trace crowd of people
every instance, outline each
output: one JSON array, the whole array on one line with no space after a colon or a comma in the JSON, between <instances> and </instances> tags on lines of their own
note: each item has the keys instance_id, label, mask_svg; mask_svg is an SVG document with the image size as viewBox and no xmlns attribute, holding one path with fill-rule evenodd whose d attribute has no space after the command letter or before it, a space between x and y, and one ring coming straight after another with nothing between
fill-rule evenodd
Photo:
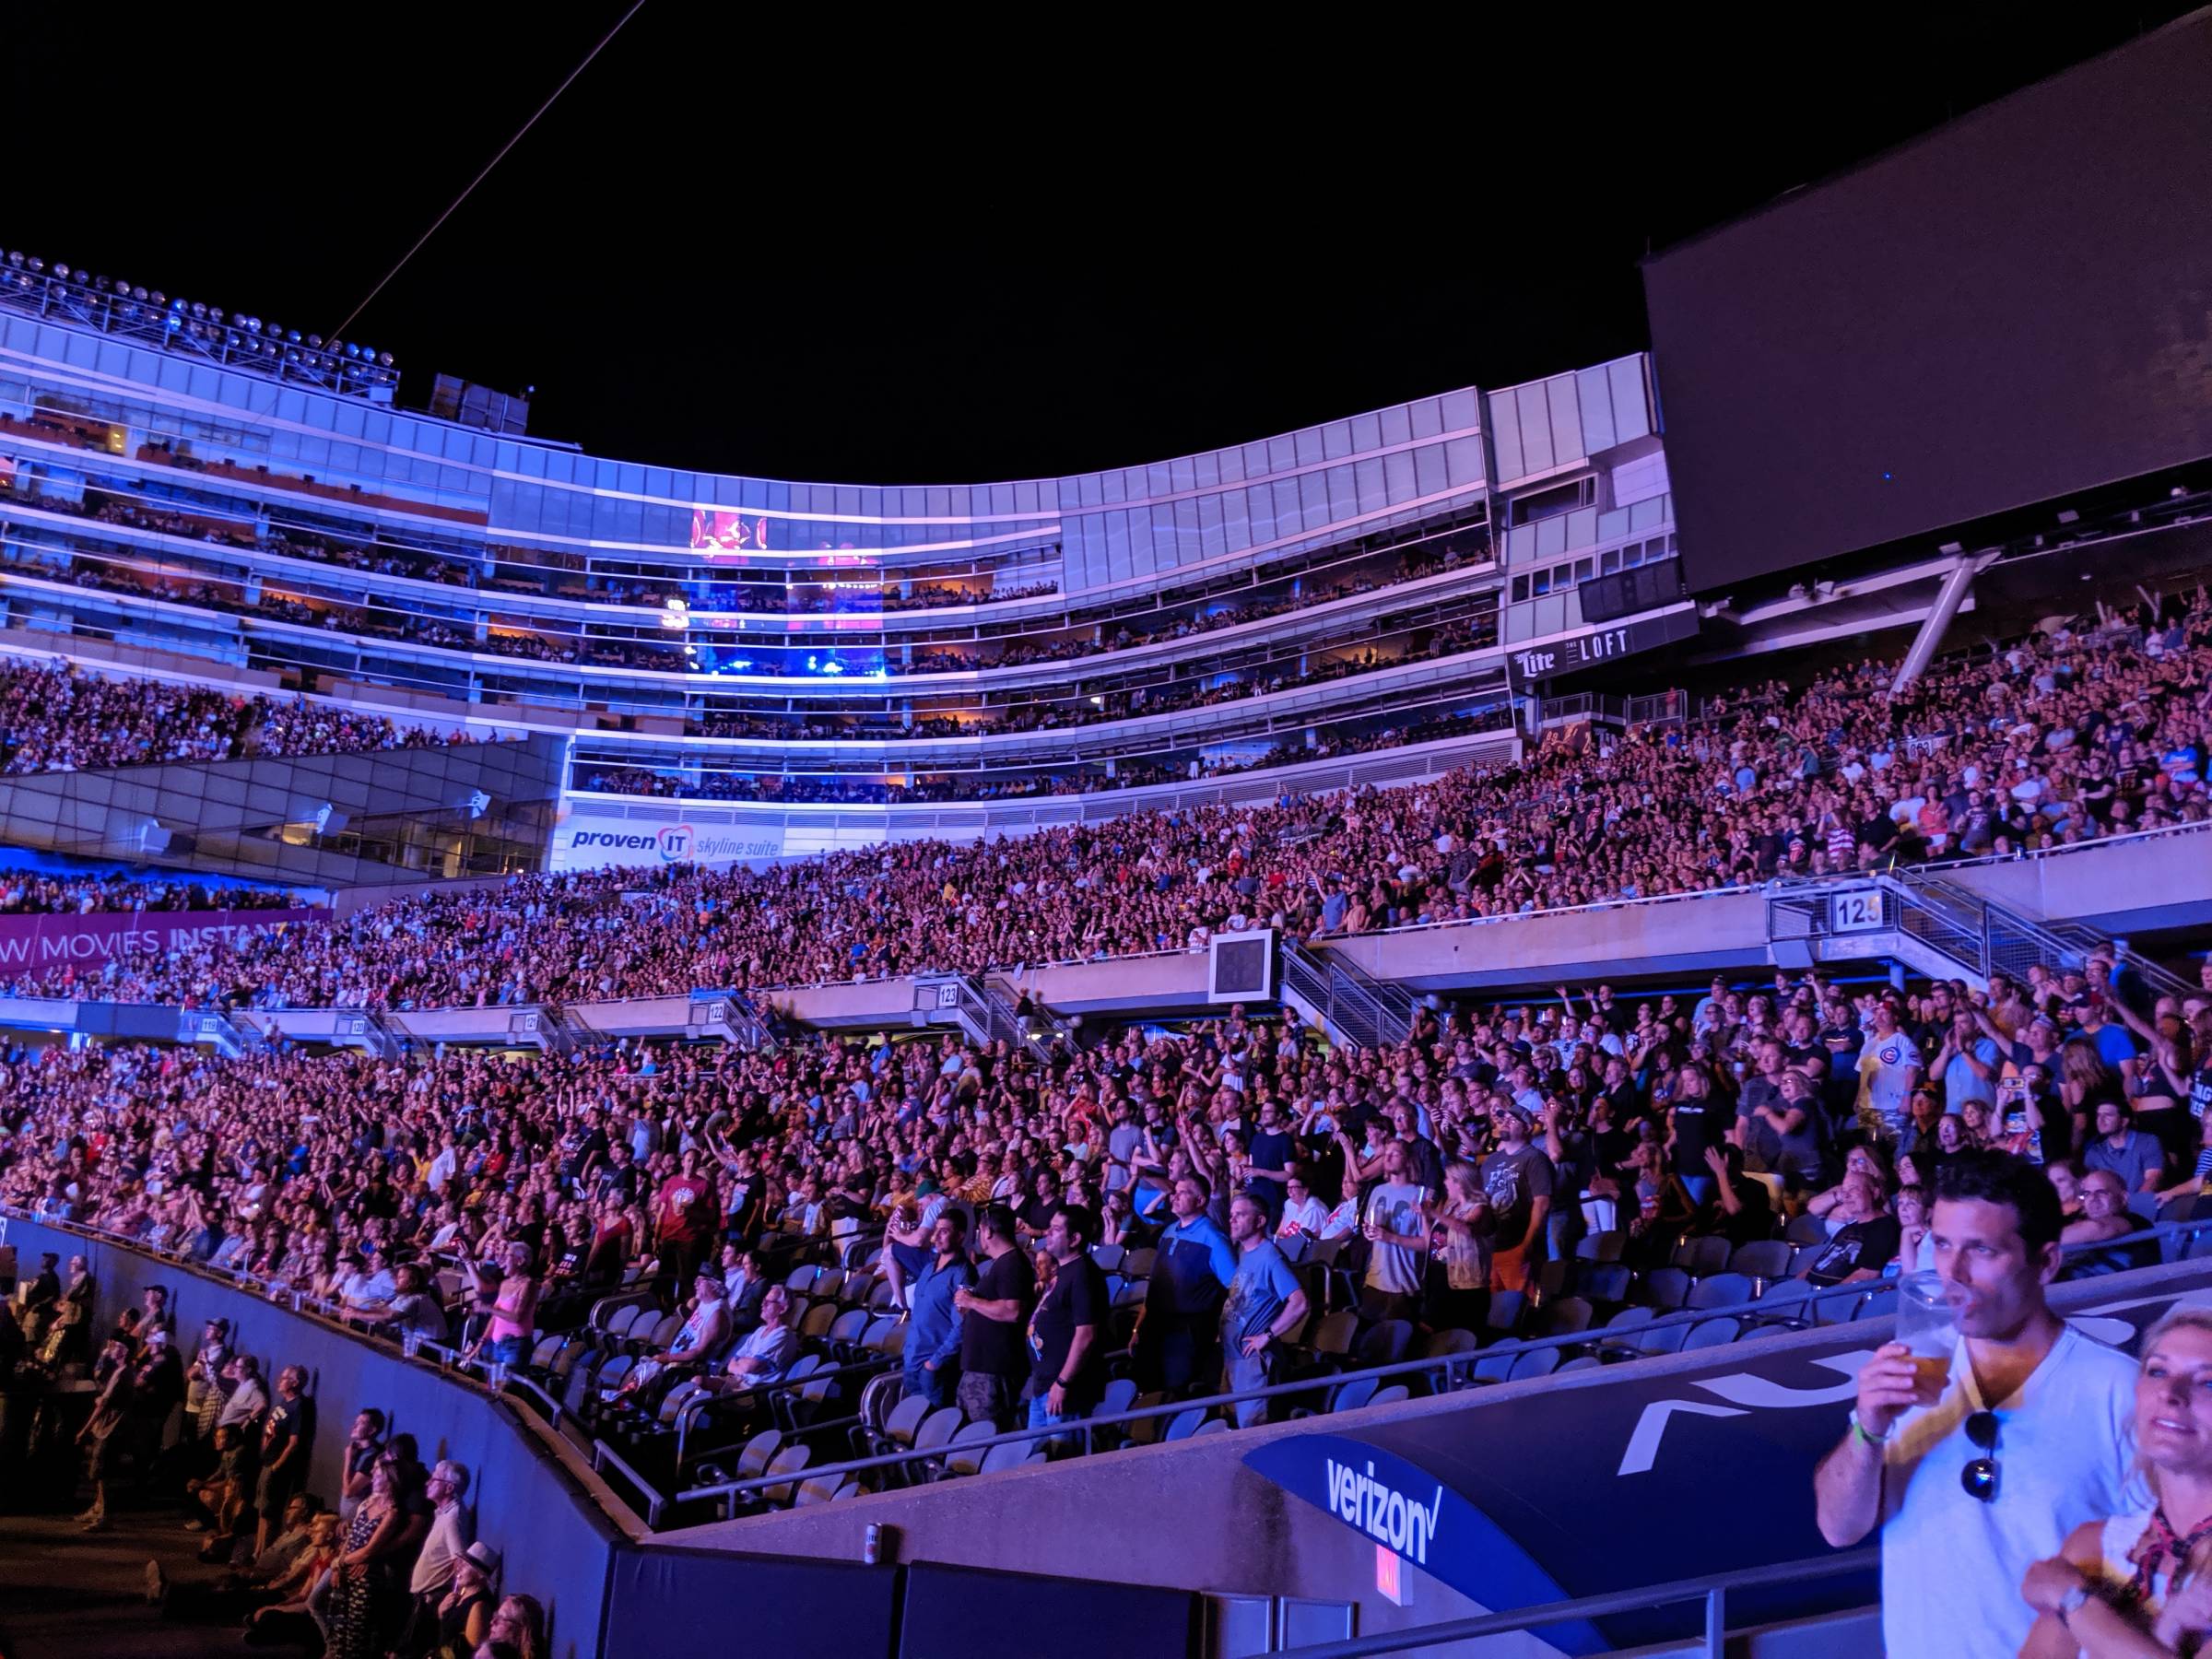
<instances>
[{"instance_id":1,"label":"crowd of people","mask_svg":"<svg viewBox=\"0 0 2212 1659\"><path fill-rule=\"evenodd\" d=\"M2085 971L1997 982L1986 994L1940 982L1912 996L1794 978L1640 999L1559 987L1555 1003L1420 1011L1402 1047L1333 1051L1298 1025L1231 1014L1180 1033L1126 1029L1088 1048L971 1047L955 1034L898 1041L796 1036L773 1051L615 1042L526 1061L465 1050L387 1058L276 1049L231 1059L188 1048L15 1046L0 1056L0 1201L173 1253L358 1320L514 1363L536 1329L564 1330L631 1269L653 1269L672 1302L711 1267L751 1310L763 1282L745 1258L772 1234L826 1237L841 1218L888 1228L887 1270L917 1315L949 1320L957 1305L924 1309L933 1258L1022 1252L974 1294L1030 1312L1053 1272L1101 1243L1159 1252L1132 1363L1148 1385L1206 1392L1221 1378L1220 1323L1295 1335L1284 1278L1263 1255L1241 1284L1239 1265L1265 1241L1295 1261L1337 1239L1364 1317L1436 1331L1482 1328L1493 1292L1527 1290L1586 1233L1624 1234L1623 1261L1662 1267L1686 1238L1771 1239L1792 1218L1814 1218L1823 1245L1805 1271L1815 1285L1872 1279L1926 1263L1931 1194L1947 1163L1995 1147L2038 1166L2053 1190L2078 1273L2112 1272L2147 1259L2140 1232L2163 1204L2196 1197L2212 1165L2212 994L2159 999L2099 957ZM1032 1379L1018 1344L966 1354L971 1375L1000 1363L982 1405L1006 1421ZM1104 1347L1063 1379L1079 1406L1104 1380ZM957 1251L935 1231L958 1199L981 1229Z\"/></svg>"},{"instance_id":2,"label":"crowd of people","mask_svg":"<svg viewBox=\"0 0 2212 1659\"><path fill-rule=\"evenodd\" d=\"M118 871L76 875L19 869L0 871L0 915L80 914L142 912L215 911L291 908L304 901L288 889L238 884L211 885L182 877L135 877Z\"/></svg>"},{"instance_id":3,"label":"crowd of people","mask_svg":"<svg viewBox=\"0 0 2212 1659\"><path fill-rule=\"evenodd\" d=\"M173 1512L200 1541L198 1575L172 1578L157 1557L145 1565L146 1596L168 1621L237 1627L248 1646L304 1648L347 1659L536 1659L547 1653L544 1607L530 1594L500 1595L502 1554L478 1533L467 1467L450 1459L425 1465L414 1433L389 1431L383 1409L363 1402L347 1428L335 1489L315 1491L311 1471L322 1426L305 1367L275 1365L237 1344L229 1319L207 1318L187 1354L168 1289L157 1284L101 1330L96 1283L85 1257L46 1253L27 1275L21 1298L0 1305L0 1382L19 1421L0 1455L14 1501L60 1509L89 1487L90 1503L75 1520L87 1534L112 1531L118 1514ZM88 1401L67 1385L83 1378L92 1385Z\"/></svg>"},{"instance_id":4,"label":"crowd of people","mask_svg":"<svg viewBox=\"0 0 2212 1659\"><path fill-rule=\"evenodd\" d=\"M1269 925L1300 937L1325 937L1947 859L2038 851L2206 818L2212 601L2202 594L2176 615L2055 632L1938 664L1893 698L1890 664L1869 662L1746 695L1701 724L1558 731L1534 754L1405 787L1134 814L986 843L907 842L771 865L519 876L501 891L406 897L360 912L345 929L135 955L89 970L63 964L14 977L16 994L200 1004L413 1008L606 999L737 984L756 989L1203 947L1214 934Z\"/></svg>"},{"instance_id":5,"label":"crowd of people","mask_svg":"<svg viewBox=\"0 0 2212 1659\"><path fill-rule=\"evenodd\" d=\"M0 660L0 772L11 775L178 761L213 761L253 757L353 754L404 747L425 747L476 740L465 730L439 732L300 698L239 697L215 689L95 674L62 661Z\"/></svg>"}]
</instances>

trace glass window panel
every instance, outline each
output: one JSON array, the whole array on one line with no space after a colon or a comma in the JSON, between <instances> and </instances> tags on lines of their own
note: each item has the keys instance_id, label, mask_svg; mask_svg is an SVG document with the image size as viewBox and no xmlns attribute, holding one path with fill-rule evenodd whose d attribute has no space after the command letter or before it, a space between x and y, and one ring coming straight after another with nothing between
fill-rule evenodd
<instances>
[{"instance_id":1,"label":"glass window panel","mask_svg":"<svg viewBox=\"0 0 2212 1659\"><path fill-rule=\"evenodd\" d=\"M1385 476L1387 500L1391 505L1399 505L1413 500L1418 493L1413 451L1397 450L1387 453L1382 459Z\"/></svg>"},{"instance_id":2,"label":"glass window panel","mask_svg":"<svg viewBox=\"0 0 2212 1659\"><path fill-rule=\"evenodd\" d=\"M1388 504L1388 499L1383 463L1381 458L1371 456L1356 462L1353 468L1356 498L1359 511L1363 513L1379 512Z\"/></svg>"},{"instance_id":3,"label":"glass window panel","mask_svg":"<svg viewBox=\"0 0 2212 1659\"><path fill-rule=\"evenodd\" d=\"M1613 393L1611 400L1616 442L1625 442L1649 434L1652 429L1643 375L1644 358L1639 355L1618 359L1606 366Z\"/></svg>"},{"instance_id":4,"label":"glass window panel","mask_svg":"<svg viewBox=\"0 0 2212 1659\"><path fill-rule=\"evenodd\" d=\"M1571 375L1555 376L1546 382L1552 433L1555 465L1582 458L1589 453L1583 442L1583 431L1575 378Z\"/></svg>"},{"instance_id":5,"label":"glass window panel","mask_svg":"<svg viewBox=\"0 0 2212 1659\"><path fill-rule=\"evenodd\" d=\"M1382 443L1386 446L1404 444L1412 439L1411 420L1406 406L1401 405L1387 407L1378 412Z\"/></svg>"},{"instance_id":6,"label":"glass window panel","mask_svg":"<svg viewBox=\"0 0 2212 1659\"><path fill-rule=\"evenodd\" d=\"M1284 434L1267 440L1268 473L1272 475L1293 470L1298 463L1297 446L1295 435Z\"/></svg>"},{"instance_id":7,"label":"glass window panel","mask_svg":"<svg viewBox=\"0 0 2212 1659\"><path fill-rule=\"evenodd\" d=\"M1382 442L1382 426L1380 415L1371 412L1353 417L1348 423L1350 441L1355 453L1364 453L1380 447Z\"/></svg>"},{"instance_id":8,"label":"glass window panel","mask_svg":"<svg viewBox=\"0 0 2212 1659\"><path fill-rule=\"evenodd\" d=\"M1549 469L1555 464L1545 384L1539 381L1516 388L1514 394L1519 419L1524 473L1535 473Z\"/></svg>"},{"instance_id":9,"label":"glass window panel","mask_svg":"<svg viewBox=\"0 0 2212 1659\"><path fill-rule=\"evenodd\" d=\"M1527 471L1523 453L1517 402L1509 394L1501 394L1489 398L1489 436L1496 460L1499 481L1503 482L1518 477Z\"/></svg>"},{"instance_id":10,"label":"glass window panel","mask_svg":"<svg viewBox=\"0 0 2212 1659\"><path fill-rule=\"evenodd\" d=\"M1477 404L1477 394L1473 387L1444 394L1440 400L1441 418L1445 430L1462 430L1477 427L1479 423Z\"/></svg>"},{"instance_id":11,"label":"glass window panel","mask_svg":"<svg viewBox=\"0 0 2212 1659\"><path fill-rule=\"evenodd\" d=\"M1415 464L1417 493L1422 497L1435 496L1445 490L1449 485L1442 444L1430 444L1412 452Z\"/></svg>"},{"instance_id":12,"label":"glass window panel","mask_svg":"<svg viewBox=\"0 0 2212 1659\"><path fill-rule=\"evenodd\" d=\"M1307 428L1291 434L1293 450L1300 466L1309 466L1320 464L1326 458L1321 428Z\"/></svg>"},{"instance_id":13,"label":"glass window panel","mask_svg":"<svg viewBox=\"0 0 2212 1659\"><path fill-rule=\"evenodd\" d=\"M1435 398L1416 400L1409 407L1414 437L1419 439L1433 437L1439 434L1443 429L1439 400Z\"/></svg>"}]
</instances>

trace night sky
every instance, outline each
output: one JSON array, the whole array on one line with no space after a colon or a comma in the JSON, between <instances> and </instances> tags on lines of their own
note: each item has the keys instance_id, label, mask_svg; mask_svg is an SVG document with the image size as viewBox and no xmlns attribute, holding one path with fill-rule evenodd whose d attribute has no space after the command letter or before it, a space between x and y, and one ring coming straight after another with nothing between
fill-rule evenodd
<instances>
[{"instance_id":1,"label":"night sky","mask_svg":"<svg viewBox=\"0 0 2212 1659\"><path fill-rule=\"evenodd\" d=\"M1638 259L2183 12L2187 7L1865 6L1778 22L1780 8L1553 7L1509 27L1493 8L1464 8L1480 27L1359 8L1239 15L1239 33L1202 34L1191 18L1103 9L1009 12L993 31L801 6L782 13L652 0L348 332L396 356L418 404L437 370L511 391L535 384L532 431L626 459L805 479L960 483L1157 460L1468 383L1503 385L1646 346ZM0 59L12 167L0 242L327 335L623 12L629 0L535 6L452 1L433 7L17 7Z\"/></svg>"}]
</instances>

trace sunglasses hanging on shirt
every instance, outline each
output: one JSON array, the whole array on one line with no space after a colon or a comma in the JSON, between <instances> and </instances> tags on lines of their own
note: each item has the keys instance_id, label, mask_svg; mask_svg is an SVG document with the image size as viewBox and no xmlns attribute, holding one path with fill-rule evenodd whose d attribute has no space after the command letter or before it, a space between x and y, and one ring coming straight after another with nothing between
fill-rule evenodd
<instances>
[{"instance_id":1,"label":"sunglasses hanging on shirt","mask_svg":"<svg viewBox=\"0 0 2212 1659\"><path fill-rule=\"evenodd\" d=\"M1964 1429L1969 1440L1983 1454L1968 1462L1960 1471L1960 1484L1966 1494L1983 1503L1994 1502L1998 1494L2001 1482L2001 1469L1995 1456L2000 1429L1999 1418L1994 1411L1983 1410L1972 1414L1965 1420Z\"/></svg>"}]
</instances>

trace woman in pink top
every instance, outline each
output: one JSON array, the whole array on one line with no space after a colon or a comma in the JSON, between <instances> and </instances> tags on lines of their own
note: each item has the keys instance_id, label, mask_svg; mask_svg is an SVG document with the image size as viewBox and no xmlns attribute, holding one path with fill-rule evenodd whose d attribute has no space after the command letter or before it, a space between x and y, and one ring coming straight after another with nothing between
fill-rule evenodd
<instances>
[{"instance_id":1,"label":"woman in pink top","mask_svg":"<svg viewBox=\"0 0 2212 1659\"><path fill-rule=\"evenodd\" d=\"M489 1317L482 1335L465 1358L476 1359L480 1351L488 1363L512 1365L524 1360L534 1332L539 1285L531 1272L531 1250L526 1243L516 1241L507 1247L507 1270L488 1308ZM472 1265L467 1271L482 1309L488 1276L479 1270L494 1264Z\"/></svg>"}]
</instances>

